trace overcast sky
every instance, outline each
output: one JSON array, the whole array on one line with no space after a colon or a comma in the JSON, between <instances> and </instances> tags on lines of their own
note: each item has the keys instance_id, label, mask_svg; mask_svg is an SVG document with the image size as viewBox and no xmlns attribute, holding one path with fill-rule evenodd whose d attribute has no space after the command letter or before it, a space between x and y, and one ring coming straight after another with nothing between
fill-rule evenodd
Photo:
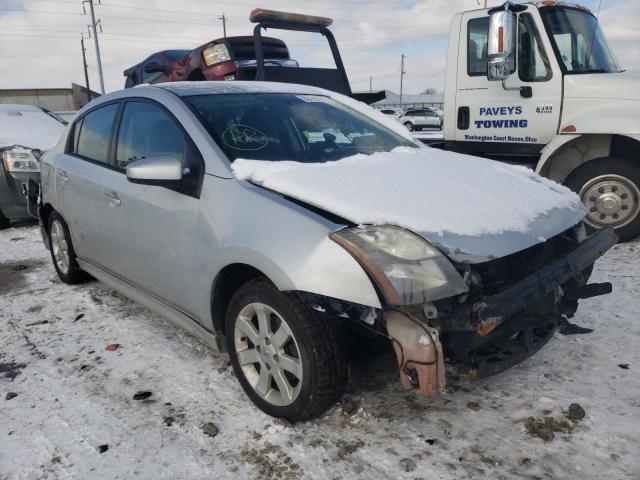
<instances>
[{"instance_id":1,"label":"overcast sky","mask_svg":"<svg viewBox=\"0 0 640 480\"><path fill-rule=\"evenodd\" d=\"M256 6L332 17L335 23L331 28L338 42L353 90L368 90L371 75L374 89L399 90L400 55L407 54L405 93L418 93L428 87L443 89L448 34L451 17L455 12L477 8L479 0L296 0L223 0L103 0L102 5L96 5L96 15L101 20L103 32L100 36L106 91L121 89L124 83L123 70L159 50L178 48L193 48L208 41L222 36L222 22L217 18L224 12L227 17L227 35L250 35L253 27L248 20L249 12ZM80 52L80 34L85 34L91 87L97 91L98 83L93 40L86 38L89 17L84 15L81 0L0 0L0 88L69 87L71 82L85 84ZM622 66L630 70L640 70L640 0L601 0L599 19ZM328 48L321 36L278 31L275 35L288 42L292 57L309 66L319 66L327 62ZM599 6L598 0L581 2L595 13ZM503 2L489 0L489 6Z\"/></svg>"}]
</instances>

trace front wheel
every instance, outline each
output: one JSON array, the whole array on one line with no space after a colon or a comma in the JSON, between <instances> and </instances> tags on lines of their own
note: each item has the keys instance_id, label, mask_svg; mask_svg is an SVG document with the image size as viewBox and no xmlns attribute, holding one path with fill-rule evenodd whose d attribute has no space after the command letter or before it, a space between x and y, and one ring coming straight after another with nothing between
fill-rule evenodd
<instances>
[{"instance_id":1,"label":"front wheel","mask_svg":"<svg viewBox=\"0 0 640 480\"><path fill-rule=\"evenodd\" d=\"M414 130L414 126L412 122L407 121L407 122L404 123L404 125L409 131L413 131Z\"/></svg>"},{"instance_id":2,"label":"front wheel","mask_svg":"<svg viewBox=\"0 0 640 480\"><path fill-rule=\"evenodd\" d=\"M305 420L319 415L336 403L343 394L348 374L348 368L343 338L338 320L326 317L307 307L293 295L280 292L266 280L254 280L241 287L233 296L226 317L226 342L232 365L241 385L254 404L269 415L295 421Z\"/></svg>"},{"instance_id":3,"label":"front wheel","mask_svg":"<svg viewBox=\"0 0 640 480\"><path fill-rule=\"evenodd\" d=\"M574 170L565 181L565 185L577 193L587 208L587 215L584 221L592 230L609 227L613 227L621 241L626 241L640 235L640 167L628 160L612 157L604 157L584 164Z\"/></svg>"}]
</instances>

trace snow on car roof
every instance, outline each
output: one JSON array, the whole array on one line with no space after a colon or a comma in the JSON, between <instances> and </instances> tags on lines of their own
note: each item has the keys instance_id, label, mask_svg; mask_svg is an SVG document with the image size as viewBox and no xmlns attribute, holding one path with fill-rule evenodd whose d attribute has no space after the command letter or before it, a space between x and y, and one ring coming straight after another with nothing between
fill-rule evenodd
<instances>
[{"instance_id":1,"label":"snow on car roof","mask_svg":"<svg viewBox=\"0 0 640 480\"><path fill-rule=\"evenodd\" d=\"M11 114L11 112L42 112L41 108L30 105L16 104L0 104L0 113Z\"/></svg>"},{"instance_id":2,"label":"snow on car roof","mask_svg":"<svg viewBox=\"0 0 640 480\"><path fill-rule=\"evenodd\" d=\"M21 146L34 149L47 150L55 145L65 127L64 125L45 112L41 108L28 105L8 104L1 104L0 109L0 148L15 146Z\"/></svg>"}]
</instances>

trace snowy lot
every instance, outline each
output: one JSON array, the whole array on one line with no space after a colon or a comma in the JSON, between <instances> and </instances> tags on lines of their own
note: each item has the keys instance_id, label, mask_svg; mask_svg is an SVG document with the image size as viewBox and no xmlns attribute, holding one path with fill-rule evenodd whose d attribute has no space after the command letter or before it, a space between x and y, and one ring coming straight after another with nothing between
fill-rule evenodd
<instances>
[{"instance_id":1,"label":"snowy lot","mask_svg":"<svg viewBox=\"0 0 640 480\"><path fill-rule=\"evenodd\" d=\"M348 399L318 420L292 426L261 414L246 398L227 364L227 356L209 352L202 343L96 282L74 287L63 285L57 278L36 227L0 231L0 479L71 478L129 479L280 478L446 479L545 478L639 479L640 471L640 241L616 247L597 265L594 280L614 282L614 294L581 302L575 322L596 329L591 335L557 336L537 356L498 376L473 384L450 385L448 392L437 398L421 398L402 392L390 357L363 358L353 366ZM567 419L568 406L578 402L587 413L582 420ZM214 423L220 431L214 438L203 433L203 424ZM132 399L140 391L153 393L145 400ZM120 343L118 350L106 351L106 345Z\"/></svg>"}]
</instances>

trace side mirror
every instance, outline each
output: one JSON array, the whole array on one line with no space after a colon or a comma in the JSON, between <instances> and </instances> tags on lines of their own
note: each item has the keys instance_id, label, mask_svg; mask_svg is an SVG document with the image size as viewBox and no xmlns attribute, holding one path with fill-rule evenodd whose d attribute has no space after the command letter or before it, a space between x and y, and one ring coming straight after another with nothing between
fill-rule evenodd
<instances>
[{"instance_id":1,"label":"side mirror","mask_svg":"<svg viewBox=\"0 0 640 480\"><path fill-rule=\"evenodd\" d=\"M510 76L510 63L509 58L512 53L514 47L513 43L514 37L514 14L509 11L499 10L501 11L494 11L490 16L487 51L488 59L487 78L491 81L497 81L504 80Z\"/></svg>"},{"instance_id":2,"label":"side mirror","mask_svg":"<svg viewBox=\"0 0 640 480\"><path fill-rule=\"evenodd\" d=\"M181 180L183 175L183 168L180 160L172 156L156 156L137 160L126 166L126 175L129 180L135 183L152 184L158 184L158 182L175 181Z\"/></svg>"},{"instance_id":3,"label":"side mirror","mask_svg":"<svg viewBox=\"0 0 640 480\"><path fill-rule=\"evenodd\" d=\"M144 65L144 72L149 74L154 73L166 73L166 71L165 67L161 64L157 62L151 62Z\"/></svg>"}]
</instances>

